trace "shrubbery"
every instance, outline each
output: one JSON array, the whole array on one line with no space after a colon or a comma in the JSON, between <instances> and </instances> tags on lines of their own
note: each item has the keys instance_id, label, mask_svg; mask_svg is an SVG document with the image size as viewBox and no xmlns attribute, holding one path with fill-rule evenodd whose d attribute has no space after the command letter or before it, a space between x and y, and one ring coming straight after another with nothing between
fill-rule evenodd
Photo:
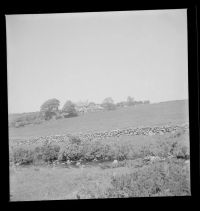
<instances>
[{"instance_id":1,"label":"shrubbery","mask_svg":"<svg viewBox=\"0 0 200 211\"><path fill-rule=\"evenodd\" d=\"M142 157L149 155L163 157L165 158L169 156L170 155L176 157L176 158L189 159L190 155L189 148L189 141L187 137L187 135L185 135L181 134L183 135L173 137L163 138L157 141L156 142L155 144L151 144L144 146L143 146L141 151ZM184 140L185 139L187 140Z\"/></svg>"},{"instance_id":2,"label":"shrubbery","mask_svg":"<svg viewBox=\"0 0 200 211\"><path fill-rule=\"evenodd\" d=\"M77 137L71 136L68 141L63 143L59 145L53 145L44 143L42 146L38 146L33 149L15 148L10 152L10 155L13 159L14 163L18 163L23 164L27 159L27 163L33 163L39 161L47 162L51 162L55 160L64 161L70 160L75 161L82 159L84 161L91 161L95 159L100 160L112 160L116 159L121 160L127 159L128 157L129 150L127 145L111 143L102 143L100 140L84 141ZM31 160L30 158L31 155Z\"/></svg>"},{"instance_id":3,"label":"shrubbery","mask_svg":"<svg viewBox=\"0 0 200 211\"><path fill-rule=\"evenodd\" d=\"M58 160L61 161L73 160L74 161L80 160L82 157L82 147L79 145L75 143L70 143L66 145L63 145L59 153Z\"/></svg>"},{"instance_id":4,"label":"shrubbery","mask_svg":"<svg viewBox=\"0 0 200 211\"><path fill-rule=\"evenodd\" d=\"M33 151L27 149L21 148L16 148L13 152L13 153L10 157L11 161L15 162L13 163L24 164L29 164L33 163L34 158L34 154Z\"/></svg>"},{"instance_id":5,"label":"shrubbery","mask_svg":"<svg viewBox=\"0 0 200 211\"><path fill-rule=\"evenodd\" d=\"M175 162L167 163L166 166L162 163L157 162L149 166L145 167L141 169L136 172L129 174L112 178L112 187L108 189L106 193L107 197L131 197L152 196L156 196L163 195L161 196L174 195L172 196L189 195L190 193L190 184L188 179L189 177L189 171L184 169L181 163Z\"/></svg>"},{"instance_id":6,"label":"shrubbery","mask_svg":"<svg viewBox=\"0 0 200 211\"><path fill-rule=\"evenodd\" d=\"M187 159L189 159L190 155L189 151L189 147L186 146L179 143L178 143L173 151L173 155L178 158Z\"/></svg>"},{"instance_id":7,"label":"shrubbery","mask_svg":"<svg viewBox=\"0 0 200 211\"><path fill-rule=\"evenodd\" d=\"M47 146L43 146L41 147L39 152L41 153L38 153L42 155L42 160L46 162L52 162L58 159L60 148L60 146L56 145L45 145Z\"/></svg>"},{"instance_id":8,"label":"shrubbery","mask_svg":"<svg viewBox=\"0 0 200 211\"><path fill-rule=\"evenodd\" d=\"M176 161L172 161L168 163L157 162L152 164L148 166L143 167L132 173L127 174L118 176L113 176L111 179L111 186L104 190L97 189L99 191L93 190L87 190L87 188L83 191L82 189L80 192L80 197L85 199L85 193L87 196L87 198L113 198L136 197L147 197L152 196L150 197L159 196L177 196L190 195L190 191L189 170L184 168L183 167L183 163L177 160Z\"/></svg>"},{"instance_id":9,"label":"shrubbery","mask_svg":"<svg viewBox=\"0 0 200 211\"><path fill-rule=\"evenodd\" d=\"M75 136L71 136L66 140L58 144L44 142L41 146L31 147L25 145L20 147L10 148L10 162L17 164L26 165L24 164L50 163L57 161L64 162L68 160L75 161L81 160L86 161L91 161L95 159L100 160L108 160L112 161L116 159L120 162L114 167L125 167L132 168L133 172L125 175L111 177L111 186L103 190L99 189L97 186L95 190L87 190L82 191L81 198L109 198L132 197L161 196L171 196L190 195L189 168L185 168L184 159L189 159L189 146L184 144L183 140L184 136L160 140L152 144L142 145L135 149L134 145L129 142L117 141L102 141L97 139L91 140L83 140ZM167 158L170 154L174 156L174 158L166 159L147 163L146 165L143 158L150 155ZM142 158L135 161L136 158ZM113 167L113 164L107 167ZM137 171L133 170L137 167Z\"/></svg>"},{"instance_id":10,"label":"shrubbery","mask_svg":"<svg viewBox=\"0 0 200 211\"><path fill-rule=\"evenodd\" d=\"M29 149L21 147L15 148L10 152L10 161L15 163L16 165L17 163L22 165L25 164L32 164L40 162L52 162L58 159L59 152L60 150L60 146L56 145L42 145L44 146L37 147L33 149Z\"/></svg>"},{"instance_id":11,"label":"shrubbery","mask_svg":"<svg viewBox=\"0 0 200 211\"><path fill-rule=\"evenodd\" d=\"M83 140L76 136L71 136L65 141L60 144L50 144L46 142L41 146L34 149L23 149L23 147L20 149L16 148L13 152L11 152L14 162L24 163L27 159L27 163L31 163L31 159L36 160L42 160L45 162L51 162L55 160L64 161L70 160L73 161L81 160L86 161L91 161L95 159L103 161L109 160L111 161L116 159L119 161L127 160L131 160L139 158L143 158L147 156L158 156L164 158L166 158L171 155L177 158L185 159L189 159L189 147L180 141L184 138L182 137L175 138L171 139L161 140L151 144L147 144L137 147L131 142L112 140L114 141L104 141L96 139L90 140ZM21 158L24 161L20 161Z\"/></svg>"}]
</instances>

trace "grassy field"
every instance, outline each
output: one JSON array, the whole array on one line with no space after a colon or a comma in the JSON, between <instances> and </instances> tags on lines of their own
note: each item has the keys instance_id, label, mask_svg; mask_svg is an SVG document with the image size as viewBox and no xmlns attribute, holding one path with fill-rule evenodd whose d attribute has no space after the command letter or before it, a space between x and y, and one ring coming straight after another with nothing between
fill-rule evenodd
<instances>
[{"instance_id":1,"label":"grassy field","mask_svg":"<svg viewBox=\"0 0 200 211\"><path fill-rule=\"evenodd\" d=\"M35 167L31 166L29 167L19 167L11 171L11 177L10 184L12 188L11 193L12 197L10 198L14 201L18 201L47 200L57 200L72 199L76 199L76 193L82 188L88 187L94 189L97 184L101 184L103 189L109 185L110 179L114 172L121 175L126 168L108 169L103 170L98 167L87 167L81 170L79 168L43 167ZM129 170L129 168L126 169Z\"/></svg>"},{"instance_id":2,"label":"grassy field","mask_svg":"<svg viewBox=\"0 0 200 211\"><path fill-rule=\"evenodd\" d=\"M66 119L53 120L39 125L28 125L24 127L20 128L9 128L9 138L26 138L51 135L82 132L86 133L87 132L95 131L100 132L106 130L110 130L120 128L133 127L146 126L180 124L184 123L189 121L188 116L188 100L181 100L179 101L173 101L154 104L144 105L137 106L118 109L114 111L105 111L93 113L88 113L82 116L75 117Z\"/></svg>"},{"instance_id":3,"label":"grassy field","mask_svg":"<svg viewBox=\"0 0 200 211\"><path fill-rule=\"evenodd\" d=\"M178 131L174 134L168 133L162 135L146 136L130 136L110 137L100 141L93 140L88 142L72 143L65 143L56 156L54 150L45 145L35 150L37 146L25 144L22 148L34 154L19 153L13 155L18 159L25 160L31 157L31 161L42 152L49 159L52 154L55 158L62 161L55 165L52 163L31 163L17 166L10 162L10 201L56 200L92 198L107 198L145 196L173 196L190 195L190 186L189 145L189 132ZM78 117L47 122L44 124L32 126L27 126L23 128L12 128L9 132L10 138L21 138L71 133L109 130L119 128L164 125L168 124L172 125L188 123L188 101L175 101L156 104L144 105L136 107L119 109L114 111L91 113ZM70 156L72 160L78 156L81 158L99 158L99 161L91 161L83 160L80 166L68 165L64 162L70 158L65 156ZM153 162L145 160L150 157L159 159ZM118 164L113 166L112 162L114 159L118 159ZM111 157L107 162L103 159L107 157Z\"/></svg>"},{"instance_id":4,"label":"grassy field","mask_svg":"<svg viewBox=\"0 0 200 211\"><path fill-rule=\"evenodd\" d=\"M189 149L189 134L178 134L157 135L149 137L147 136L139 136L133 137L127 136L116 138L109 138L102 141L103 143L114 144L113 150L118 145L122 153L125 145L131 149L131 153L135 154L133 159L126 159L121 161L115 166L112 165L112 161L102 162L85 162L80 166L68 165L61 163L57 165L48 164L50 165L43 164L19 166L10 165L10 187L11 201L24 201L47 200L54 200L77 199L79 196L81 199L88 198L105 198L124 197L124 193L126 197L143 196L155 196L159 195L170 196L190 195L189 167L186 163L187 159L178 157L182 154L185 155L183 146ZM166 159L163 161L158 161L151 163L145 163L144 159L152 154L156 156L159 155ZM130 179L134 178L133 172L139 175L135 181L134 190L130 183ZM130 189L124 192L122 184L127 184ZM172 155L174 155L173 159L167 157L168 152L173 150ZM159 191L155 192L154 187L159 186ZM165 168L169 169L170 173L164 172ZM117 149L116 153L120 153Z\"/></svg>"}]
</instances>

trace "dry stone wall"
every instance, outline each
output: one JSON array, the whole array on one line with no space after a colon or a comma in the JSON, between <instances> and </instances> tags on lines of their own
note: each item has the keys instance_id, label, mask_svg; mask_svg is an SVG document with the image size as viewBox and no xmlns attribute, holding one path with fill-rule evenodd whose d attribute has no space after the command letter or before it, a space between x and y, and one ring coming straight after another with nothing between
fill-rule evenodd
<instances>
[{"instance_id":1,"label":"dry stone wall","mask_svg":"<svg viewBox=\"0 0 200 211\"><path fill-rule=\"evenodd\" d=\"M157 135L163 135L167 133L175 133L180 130L185 131L189 131L189 126L188 124L185 124L181 125L171 125L150 127L130 128L123 129L119 129L108 131L100 132L86 133L82 133L76 134L76 136L83 140L102 139L104 139L108 137L119 137L125 135L133 136L140 135L148 136ZM52 143L59 143L68 141L70 136L72 136L72 134L65 134L63 135L59 135L45 136L21 140L23 139L18 139L12 140L12 143L19 144L28 144L47 143L45 144Z\"/></svg>"}]
</instances>

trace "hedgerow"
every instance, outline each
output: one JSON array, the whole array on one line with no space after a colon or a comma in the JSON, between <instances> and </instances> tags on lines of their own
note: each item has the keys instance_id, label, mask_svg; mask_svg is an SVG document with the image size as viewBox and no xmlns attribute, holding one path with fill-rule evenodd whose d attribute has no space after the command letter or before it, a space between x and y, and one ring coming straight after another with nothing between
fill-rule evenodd
<instances>
[{"instance_id":1,"label":"hedgerow","mask_svg":"<svg viewBox=\"0 0 200 211\"><path fill-rule=\"evenodd\" d=\"M76 136L71 136L65 141L60 144L52 142L51 143L47 141L43 143L43 145L30 148L26 146L17 147L10 150L10 159L15 163L25 163L30 164L39 161L48 162L52 162L57 160L64 162L68 160L75 161L81 160L83 161L102 160L100 161L109 160L111 161L116 159L119 161L127 160L131 160L139 158L143 158L150 155L155 156L166 158L170 155L178 158L185 159L189 159L189 146L182 142L182 137L167 139L161 139L153 143L142 145L138 147L130 140L126 141L104 141L96 139L90 140L83 140Z\"/></svg>"}]
</instances>

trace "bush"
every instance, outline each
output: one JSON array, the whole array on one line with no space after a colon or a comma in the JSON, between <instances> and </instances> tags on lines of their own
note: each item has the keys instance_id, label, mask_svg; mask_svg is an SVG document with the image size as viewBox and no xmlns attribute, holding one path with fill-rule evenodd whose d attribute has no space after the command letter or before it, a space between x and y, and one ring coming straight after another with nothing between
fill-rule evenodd
<instances>
[{"instance_id":1,"label":"bush","mask_svg":"<svg viewBox=\"0 0 200 211\"><path fill-rule=\"evenodd\" d=\"M58 160L61 161L65 161L69 160L76 161L81 159L82 157L83 159L82 146L82 145L75 143L69 142L69 143L62 146L58 156Z\"/></svg>"},{"instance_id":2,"label":"bush","mask_svg":"<svg viewBox=\"0 0 200 211\"><path fill-rule=\"evenodd\" d=\"M83 154L82 149L83 149L82 142L80 138L76 136L69 136L68 142L67 142L63 144L62 145L59 152L58 159L60 161L74 160L73 161L83 158Z\"/></svg>"},{"instance_id":3,"label":"bush","mask_svg":"<svg viewBox=\"0 0 200 211\"><path fill-rule=\"evenodd\" d=\"M58 145L44 145L40 147L36 147L35 149L30 149L24 148L22 147L13 149L11 153L10 151L10 161L13 161L16 165L16 163L21 164L31 164L41 162L51 162L58 159L58 156L60 148Z\"/></svg>"},{"instance_id":4,"label":"bush","mask_svg":"<svg viewBox=\"0 0 200 211\"><path fill-rule=\"evenodd\" d=\"M99 148L99 142L93 141L87 141L82 144L82 149L83 159L87 161L91 161L95 159L96 157L97 152L98 154Z\"/></svg>"},{"instance_id":5,"label":"bush","mask_svg":"<svg viewBox=\"0 0 200 211\"><path fill-rule=\"evenodd\" d=\"M43 161L48 162L53 162L53 161L58 159L59 152L60 150L60 146L56 145L44 145L46 146L42 146L39 151L39 159L42 154L42 157L41 157Z\"/></svg>"},{"instance_id":6,"label":"bush","mask_svg":"<svg viewBox=\"0 0 200 211\"><path fill-rule=\"evenodd\" d=\"M83 155L83 159L89 161L91 161L95 159L100 160L113 160L116 156L117 158L116 154L117 154L116 150L112 144L102 143L102 142L98 140L94 140L92 141L88 141L83 143L83 152L82 150Z\"/></svg>"},{"instance_id":7,"label":"bush","mask_svg":"<svg viewBox=\"0 0 200 211\"><path fill-rule=\"evenodd\" d=\"M87 198L113 198L136 197L147 197L152 196L150 197L161 196L179 196L190 195L190 190L189 171L183 167L183 162L176 160L174 160L168 163L162 163L158 162L141 168L136 171L124 175L116 176L111 176L111 185L105 191L88 190L86 188L85 192L87 193Z\"/></svg>"},{"instance_id":8,"label":"bush","mask_svg":"<svg viewBox=\"0 0 200 211\"><path fill-rule=\"evenodd\" d=\"M33 151L27 149L21 148L18 148L14 149L13 153L10 157L12 158L14 163L17 164L15 163L22 164L29 164L33 163L34 158L34 154Z\"/></svg>"},{"instance_id":9,"label":"bush","mask_svg":"<svg viewBox=\"0 0 200 211\"><path fill-rule=\"evenodd\" d=\"M150 165L152 166L145 167L138 171L133 173L112 178L112 187L107 190L107 196L112 198L119 197L135 197L152 196L156 196L160 195L164 196L171 195L175 196L188 195L190 194L189 172L184 169L181 163L172 162L167 164L157 163Z\"/></svg>"},{"instance_id":10,"label":"bush","mask_svg":"<svg viewBox=\"0 0 200 211\"><path fill-rule=\"evenodd\" d=\"M189 159L190 155L189 154L189 148L186 146L179 144L177 144L173 152L173 155L178 158L185 159Z\"/></svg>"},{"instance_id":11,"label":"bush","mask_svg":"<svg viewBox=\"0 0 200 211\"><path fill-rule=\"evenodd\" d=\"M69 142L72 144L78 144L78 146L81 142L81 139L77 136L69 136Z\"/></svg>"},{"instance_id":12,"label":"bush","mask_svg":"<svg viewBox=\"0 0 200 211\"><path fill-rule=\"evenodd\" d=\"M147 146L142 147L141 153L143 154L143 157L146 156L150 155L154 156L165 157L165 158L171 155L177 158L188 159L189 159L190 156L188 142L188 138L186 142L183 141L183 137L173 138L171 136L168 140L168 138L160 140L158 140L155 144L151 144Z\"/></svg>"}]
</instances>

